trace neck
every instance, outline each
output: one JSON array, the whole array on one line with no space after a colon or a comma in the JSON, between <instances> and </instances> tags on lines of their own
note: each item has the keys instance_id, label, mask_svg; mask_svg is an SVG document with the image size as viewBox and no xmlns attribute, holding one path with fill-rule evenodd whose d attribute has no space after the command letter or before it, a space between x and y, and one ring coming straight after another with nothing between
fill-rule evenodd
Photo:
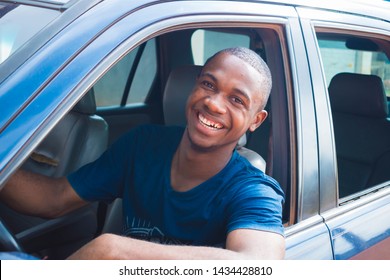
<instances>
[{"instance_id":1,"label":"neck","mask_svg":"<svg viewBox=\"0 0 390 280\"><path fill-rule=\"evenodd\" d=\"M228 146L216 148L204 149L194 146L185 135L185 132L181 141L174 155L171 168L171 183L174 190L181 191L187 191L197 186L217 174L226 166L230 159L234 148Z\"/></svg>"}]
</instances>

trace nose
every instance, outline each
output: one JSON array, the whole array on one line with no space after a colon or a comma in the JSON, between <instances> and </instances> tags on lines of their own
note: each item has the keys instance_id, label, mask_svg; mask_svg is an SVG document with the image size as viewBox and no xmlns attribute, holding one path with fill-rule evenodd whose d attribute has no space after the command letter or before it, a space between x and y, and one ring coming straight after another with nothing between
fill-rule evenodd
<instances>
[{"instance_id":1,"label":"nose","mask_svg":"<svg viewBox=\"0 0 390 280\"><path fill-rule=\"evenodd\" d=\"M204 102L205 106L212 112L220 114L224 114L226 113L226 109L224 106L224 104L222 98L219 94L215 94L215 95L207 97Z\"/></svg>"}]
</instances>

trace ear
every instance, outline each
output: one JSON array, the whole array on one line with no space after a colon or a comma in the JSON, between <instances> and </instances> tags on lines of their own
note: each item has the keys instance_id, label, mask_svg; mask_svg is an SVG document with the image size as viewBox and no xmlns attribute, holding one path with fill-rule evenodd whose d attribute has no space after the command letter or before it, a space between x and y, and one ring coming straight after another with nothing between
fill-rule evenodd
<instances>
[{"instance_id":1,"label":"ear","mask_svg":"<svg viewBox=\"0 0 390 280\"><path fill-rule=\"evenodd\" d=\"M257 112L253 120L253 123L250 125L249 130L249 131L253 132L254 131L260 126L267 117L268 116L268 112L266 110L262 110L258 112Z\"/></svg>"}]
</instances>

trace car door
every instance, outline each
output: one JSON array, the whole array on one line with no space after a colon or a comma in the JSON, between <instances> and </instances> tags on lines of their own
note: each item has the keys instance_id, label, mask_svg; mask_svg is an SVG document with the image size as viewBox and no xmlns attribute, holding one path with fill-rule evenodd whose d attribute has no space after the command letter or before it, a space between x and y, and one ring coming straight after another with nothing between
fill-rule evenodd
<instances>
[{"instance_id":1,"label":"car door","mask_svg":"<svg viewBox=\"0 0 390 280\"><path fill-rule=\"evenodd\" d=\"M302 8L298 8L302 23L313 81L320 147L319 159L320 165L320 211L330 232L334 259L390 259L390 193L388 172L390 143L389 138L389 116L378 111L387 112L389 94L390 22L375 17L375 14L379 15L382 11L371 9L366 17L366 11L355 9L355 14L343 14ZM352 84L359 82L355 78L379 81L378 91L387 93L387 98L381 98L382 105L368 113L372 99L376 98L374 94L376 90L373 86L364 90ZM336 96L346 96L351 92L342 104ZM368 99L363 102L360 96L364 94ZM344 82L343 88L337 85ZM368 112L361 114L360 110Z\"/></svg>"}]
</instances>

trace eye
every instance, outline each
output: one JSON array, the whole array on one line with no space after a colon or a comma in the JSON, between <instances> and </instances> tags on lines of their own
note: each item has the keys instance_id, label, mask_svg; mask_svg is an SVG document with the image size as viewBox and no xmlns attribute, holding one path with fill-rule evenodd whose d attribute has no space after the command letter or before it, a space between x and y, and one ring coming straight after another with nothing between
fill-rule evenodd
<instances>
[{"instance_id":1,"label":"eye","mask_svg":"<svg viewBox=\"0 0 390 280\"><path fill-rule=\"evenodd\" d=\"M202 85L210 89L215 89L214 85L208 81L206 80L205 80L201 82Z\"/></svg>"},{"instance_id":2,"label":"eye","mask_svg":"<svg viewBox=\"0 0 390 280\"><path fill-rule=\"evenodd\" d=\"M240 105L244 105L244 104L243 100L237 97L233 96L232 98L233 102L239 104Z\"/></svg>"}]
</instances>

